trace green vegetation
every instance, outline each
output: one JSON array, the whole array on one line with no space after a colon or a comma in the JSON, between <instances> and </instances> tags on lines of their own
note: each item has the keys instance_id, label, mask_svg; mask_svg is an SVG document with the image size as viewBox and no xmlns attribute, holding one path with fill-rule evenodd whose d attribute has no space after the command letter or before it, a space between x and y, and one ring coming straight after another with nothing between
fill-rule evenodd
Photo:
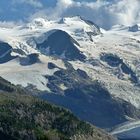
<instances>
[{"instance_id":1,"label":"green vegetation","mask_svg":"<svg viewBox=\"0 0 140 140\"><path fill-rule=\"evenodd\" d=\"M77 137L81 136L84 137L86 136L88 140L88 137L95 138L94 140L108 140L112 138L103 132L102 132L96 128L95 128L89 124L82 121L81 121L70 112L67 110L56 106L39 99L28 95L23 90L18 87L12 85L8 82L0 78L0 139L2 139L1 137L1 133L2 133L7 136L10 136L10 139L17 140L69 140L74 138L74 136L77 140L81 140Z\"/></svg>"},{"instance_id":2,"label":"green vegetation","mask_svg":"<svg viewBox=\"0 0 140 140\"><path fill-rule=\"evenodd\" d=\"M49 104L41 100L25 95L12 94L6 93L7 94L1 93L0 96L0 127L4 128L5 131L6 129L7 134L12 134L13 137L17 139L20 137L23 138L25 134L23 133L31 133L32 137L35 134L37 136L38 140L44 140L48 138L48 135L53 135L51 134L57 135L61 137L65 137L66 140L77 133L81 134L82 133L92 132L92 127L88 124L80 121L72 114L68 111L58 107Z\"/></svg>"}]
</instances>

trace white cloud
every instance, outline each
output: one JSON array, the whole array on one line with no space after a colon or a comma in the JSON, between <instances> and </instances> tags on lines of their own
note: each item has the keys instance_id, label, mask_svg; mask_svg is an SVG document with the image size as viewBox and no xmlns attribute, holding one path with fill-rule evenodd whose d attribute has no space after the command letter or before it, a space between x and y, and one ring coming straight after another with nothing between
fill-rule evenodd
<instances>
[{"instance_id":1,"label":"white cloud","mask_svg":"<svg viewBox=\"0 0 140 140\"><path fill-rule=\"evenodd\" d=\"M56 6L54 7L48 7L44 9L40 10L32 15L31 15L30 19L32 19L38 17L47 17L49 19L54 19L62 17L63 14L66 10L67 12L67 9L71 6L69 5L73 5L74 1L73 3L73 0L57 0Z\"/></svg>"},{"instance_id":2,"label":"white cloud","mask_svg":"<svg viewBox=\"0 0 140 140\"><path fill-rule=\"evenodd\" d=\"M32 6L36 8L42 8L43 6L41 2L38 1L40 0L13 0L13 4L15 4L20 3L18 4L24 3Z\"/></svg>"},{"instance_id":3,"label":"white cloud","mask_svg":"<svg viewBox=\"0 0 140 140\"><path fill-rule=\"evenodd\" d=\"M81 15L81 16L91 20L100 26L105 28L109 28L114 25L117 24L131 25L136 23L139 22L140 22L140 0L113 0L110 2L108 2L104 0L99 0L95 2L88 2L82 1L84 2L79 2L71 0L57 0L56 6L52 8L43 9L40 11L34 14L33 17L40 16L47 16L49 19L53 19L65 16L70 16Z\"/></svg>"},{"instance_id":4,"label":"white cloud","mask_svg":"<svg viewBox=\"0 0 140 140\"><path fill-rule=\"evenodd\" d=\"M119 3L114 4L111 6L110 7L110 13L114 13L113 15L117 17L117 21L118 23L127 25L131 24L135 24L136 22L140 22L140 1L138 0L132 0L134 1L128 0L125 0L121 1L117 2Z\"/></svg>"},{"instance_id":5,"label":"white cloud","mask_svg":"<svg viewBox=\"0 0 140 140\"><path fill-rule=\"evenodd\" d=\"M24 24L22 21L17 21L19 22L15 21L17 22L11 21L0 21L0 27L5 28L11 28L19 26L19 25Z\"/></svg>"}]
</instances>

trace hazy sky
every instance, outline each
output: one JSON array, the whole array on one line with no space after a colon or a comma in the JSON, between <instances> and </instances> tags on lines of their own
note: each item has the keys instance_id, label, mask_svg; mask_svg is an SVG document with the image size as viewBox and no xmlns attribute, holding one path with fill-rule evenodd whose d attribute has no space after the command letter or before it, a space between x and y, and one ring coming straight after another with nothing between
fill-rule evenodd
<instances>
[{"instance_id":1,"label":"hazy sky","mask_svg":"<svg viewBox=\"0 0 140 140\"><path fill-rule=\"evenodd\" d=\"M104 28L109 28L113 25L118 24L130 25L138 23L140 23L140 0L0 0L0 22L5 21L7 22L12 21L16 22L17 21L26 21L39 17L45 17L49 19L54 19L66 16L71 16L80 15L84 18L91 20L100 26Z\"/></svg>"}]
</instances>

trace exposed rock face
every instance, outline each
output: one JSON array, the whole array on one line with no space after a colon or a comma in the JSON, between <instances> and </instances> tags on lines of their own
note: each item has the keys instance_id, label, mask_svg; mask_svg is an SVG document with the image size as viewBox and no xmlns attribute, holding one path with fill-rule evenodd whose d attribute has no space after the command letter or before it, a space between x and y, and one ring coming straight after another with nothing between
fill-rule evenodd
<instances>
[{"instance_id":1,"label":"exposed rock face","mask_svg":"<svg viewBox=\"0 0 140 140\"><path fill-rule=\"evenodd\" d=\"M33 53L31 54L26 57L20 57L20 64L24 66L30 65L40 62L38 56L39 58L39 55L35 53Z\"/></svg>"},{"instance_id":2,"label":"exposed rock face","mask_svg":"<svg viewBox=\"0 0 140 140\"><path fill-rule=\"evenodd\" d=\"M119 79L123 79L124 75L125 74L129 76L130 74L130 80L134 83L138 83L138 79L135 72L126 64L124 63L122 59L115 55L111 54L104 54L102 55L101 56L101 60L105 62L110 66L113 67L114 71L114 74L118 76Z\"/></svg>"},{"instance_id":3,"label":"exposed rock face","mask_svg":"<svg viewBox=\"0 0 140 140\"><path fill-rule=\"evenodd\" d=\"M15 57L16 56L11 56L12 48L9 44L2 42L0 42L0 64L7 62L10 60L14 59Z\"/></svg>"},{"instance_id":4,"label":"exposed rock face","mask_svg":"<svg viewBox=\"0 0 140 140\"><path fill-rule=\"evenodd\" d=\"M37 45L37 47L39 50L43 50L41 52L45 54L56 56L58 56L63 59L72 60L79 60L83 61L86 57L79 51L75 45L79 45L69 34L61 30L57 30L49 36L47 40L46 40L42 43Z\"/></svg>"},{"instance_id":5,"label":"exposed rock face","mask_svg":"<svg viewBox=\"0 0 140 140\"><path fill-rule=\"evenodd\" d=\"M129 31L134 32L140 31L139 30L139 26L138 25L134 25L130 27L129 26Z\"/></svg>"}]
</instances>

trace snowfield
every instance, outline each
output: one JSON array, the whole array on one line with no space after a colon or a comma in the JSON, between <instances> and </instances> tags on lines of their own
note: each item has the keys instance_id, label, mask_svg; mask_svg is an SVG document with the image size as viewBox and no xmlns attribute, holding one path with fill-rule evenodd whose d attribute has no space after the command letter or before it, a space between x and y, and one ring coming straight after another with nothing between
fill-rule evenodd
<instances>
[{"instance_id":1,"label":"snowfield","mask_svg":"<svg viewBox=\"0 0 140 140\"><path fill-rule=\"evenodd\" d=\"M39 90L44 91L49 91L49 88L47 86L47 79L43 76L47 75L51 75L59 69L57 68L56 68L52 70L48 69L48 62L52 62L59 66L61 68L65 69L64 63L60 60L54 59L53 58L40 55L40 58L41 62L39 63L37 63L31 66L23 66L18 63L18 60L13 60L9 62L3 64L2 63L0 67L1 67L0 73L3 78L7 79L12 83L18 85L23 85L21 86L26 87L32 84L36 88Z\"/></svg>"}]
</instances>

